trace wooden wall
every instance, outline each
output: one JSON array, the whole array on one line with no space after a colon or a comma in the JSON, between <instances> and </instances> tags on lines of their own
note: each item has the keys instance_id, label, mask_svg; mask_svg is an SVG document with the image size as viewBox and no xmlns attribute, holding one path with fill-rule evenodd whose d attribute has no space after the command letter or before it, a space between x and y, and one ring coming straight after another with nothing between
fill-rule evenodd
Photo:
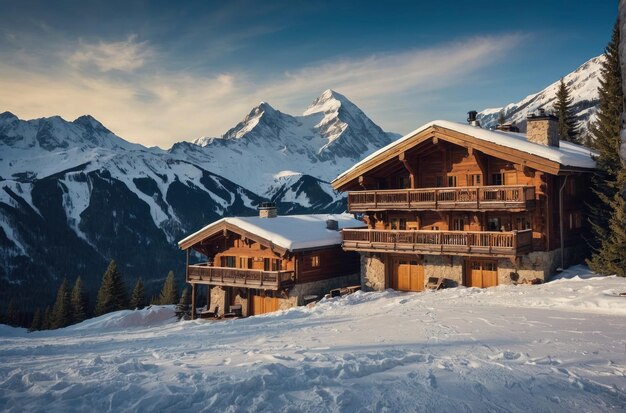
<instances>
[{"instance_id":1,"label":"wooden wall","mask_svg":"<svg viewBox=\"0 0 626 413\"><path fill-rule=\"evenodd\" d=\"M507 231L529 227L533 229L533 249L538 250L551 250L559 247L560 239L559 226L560 220L558 199L560 186L564 178L537 171L513 162L489 156L477 150L472 150L443 141L421 146L419 152L408 153L408 161L413 169L419 172L415 180L416 188L431 188L439 186L476 186L476 176L479 176L480 186L496 184L497 175L501 176L501 185L527 185L535 187L536 202L533 210L520 212L426 211L417 212L387 211L368 215L370 228L379 229L391 229L393 220L403 219L406 224L406 229L429 229L450 230L455 229L455 220L462 220L464 230L469 231L493 230L497 221L500 228ZM581 234L586 230L585 205L585 193L588 189L588 174L573 174L568 179L564 201L564 228L566 243L580 242ZM398 160L395 165L387 164L382 170L372 172L371 182L377 182L378 187L390 189L399 188L398 182L406 182L407 169Z\"/></svg>"},{"instance_id":2,"label":"wooden wall","mask_svg":"<svg viewBox=\"0 0 626 413\"><path fill-rule=\"evenodd\" d=\"M359 272L360 258L358 253L352 252L344 252L340 246L337 246L328 248L296 253L297 265L296 283L304 283L321 280L358 273ZM314 261L319 264L314 266Z\"/></svg>"},{"instance_id":3,"label":"wooden wall","mask_svg":"<svg viewBox=\"0 0 626 413\"><path fill-rule=\"evenodd\" d=\"M275 253L268 248L256 242L250 240L244 241L239 235L229 232L229 237L222 240L224 247L215 255L214 262L214 266L221 266L222 257L235 256L235 268L247 268L246 259L252 258L251 269L264 270L264 258L271 259L280 259L280 270L295 270L295 260L292 258L281 258L279 254Z\"/></svg>"}]
</instances>

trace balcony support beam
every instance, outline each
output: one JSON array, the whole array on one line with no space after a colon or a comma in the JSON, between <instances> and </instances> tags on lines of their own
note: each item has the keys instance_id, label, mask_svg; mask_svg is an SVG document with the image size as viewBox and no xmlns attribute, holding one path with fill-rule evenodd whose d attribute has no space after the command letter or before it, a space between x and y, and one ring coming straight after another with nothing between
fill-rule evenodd
<instances>
[{"instance_id":1,"label":"balcony support beam","mask_svg":"<svg viewBox=\"0 0 626 413\"><path fill-rule=\"evenodd\" d=\"M405 169L409 172L410 180L410 185L411 189L415 189L416 188L416 184L415 179L417 175L417 172L410 163L408 157L407 158L406 152L403 152L399 154L399 158L400 162L404 165Z\"/></svg>"}]
</instances>

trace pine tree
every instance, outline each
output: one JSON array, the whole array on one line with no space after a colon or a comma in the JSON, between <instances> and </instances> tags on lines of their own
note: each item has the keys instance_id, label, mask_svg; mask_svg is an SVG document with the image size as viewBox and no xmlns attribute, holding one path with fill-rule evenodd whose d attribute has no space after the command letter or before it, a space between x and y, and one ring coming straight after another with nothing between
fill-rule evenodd
<instances>
[{"instance_id":1,"label":"pine tree","mask_svg":"<svg viewBox=\"0 0 626 413\"><path fill-rule=\"evenodd\" d=\"M506 123L506 119L504 109L501 109L499 113L498 122L499 125L503 125Z\"/></svg>"},{"instance_id":2,"label":"pine tree","mask_svg":"<svg viewBox=\"0 0 626 413\"><path fill-rule=\"evenodd\" d=\"M128 301L125 286L121 275L114 260L112 260L103 276L102 283L98 293L95 311L96 316L119 310L126 309Z\"/></svg>"},{"instance_id":3,"label":"pine tree","mask_svg":"<svg viewBox=\"0 0 626 413\"><path fill-rule=\"evenodd\" d=\"M190 318L190 299L187 286L185 287L182 292L180 299L176 307L175 313L179 321L184 318L186 320Z\"/></svg>"},{"instance_id":4,"label":"pine tree","mask_svg":"<svg viewBox=\"0 0 626 413\"><path fill-rule=\"evenodd\" d=\"M175 279L173 271L169 271L161 291L160 296L159 304L164 305L176 304L178 300L178 293Z\"/></svg>"},{"instance_id":5,"label":"pine tree","mask_svg":"<svg viewBox=\"0 0 626 413\"><path fill-rule=\"evenodd\" d=\"M17 314L15 308L14 300L12 299L11 299L8 304L6 310L4 319L4 323L10 326L16 327L18 324L18 319Z\"/></svg>"},{"instance_id":6,"label":"pine tree","mask_svg":"<svg viewBox=\"0 0 626 413\"><path fill-rule=\"evenodd\" d=\"M30 332L35 331L41 330L42 328L42 322L43 322L42 318L42 314L40 308L37 308L34 314L33 319L31 325L29 329Z\"/></svg>"},{"instance_id":7,"label":"pine tree","mask_svg":"<svg viewBox=\"0 0 626 413\"><path fill-rule=\"evenodd\" d=\"M42 330L46 330L50 329L51 319L51 311L50 306L47 306L43 314L42 320L42 324L41 328Z\"/></svg>"},{"instance_id":8,"label":"pine tree","mask_svg":"<svg viewBox=\"0 0 626 413\"><path fill-rule=\"evenodd\" d=\"M68 283L65 277L59 288L57 293L57 297L53 307L50 322L50 328L55 329L65 327L71 324L71 300L70 293L68 289Z\"/></svg>"},{"instance_id":9,"label":"pine tree","mask_svg":"<svg viewBox=\"0 0 626 413\"><path fill-rule=\"evenodd\" d=\"M139 278L136 283L131 296L130 304L129 309L141 309L145 307L145 303L144 286L141 278Z\"/></svg>"},{"instance_id":10,"label":"pine tree","mask_svg":"<svg viewBox=\"0 0 626 413\"><path fill-rule=\"evenodd\" d=\"M597 119L590 127L590 131L593 136L593 146L598 153L596 159L596 169L591 180L591 188L594 196L588 206L588 214L592 232L592 236L587 240L593 252L591 259L587 261L591 269L602 274L608 274L612 273L610 261L616 258L608 256L613 254L606 251L610 242L612 230L611 217L615 214L614 210L620 206L615 197L620 191L620 172L622 168L619 156L620 138L620 117L624 108L623 103L622 81L618 48L620 41L619 26L615 23L611 40L605 49L606 58L602 66L599 91L600 103L596 114Z\"/></svg>"},{"instance_id":11,"label":"pine tree","mask_svg":"<svg viewBox=\"0 0 626 413\"><path fill-rule=\"evenodd\" d=\"M573 112L572 105L573 99L570 95L569 89L561 78L559 88L556 95L556 101L554 104L554 109L559 119L559 131L561 140L578 143L578 125Z\"/></svg>"},{"instance_id":12,"label":"pine tree","mask_svg":"<svg viewBox=\"0 0 626 413\"><path fill-rule=\"evenodd\" d=\"M626 201L621 193L617 192L614 196L610 205L612 209L612 214L609 220L608 235L602 242L600 250L592 258L589 263L591 268L595 271L607 275L611 275L615 274L622 277L626 277ZM617 181L626 187L626 170Z\"/></svg>"},{"instance_id":13,"label":"pine tree","mask_svg":"<svg viewBox=\"0 0 626 413\"><path fill-rule=\"evenodd\" d=\"M78 277L72 290L71 295L71 307L72 323L79 323L83 321L87 318L87 312L88 304L86 295L83 290L83 284L81 278L82 277Z\"/></svg>"}]
</instances>

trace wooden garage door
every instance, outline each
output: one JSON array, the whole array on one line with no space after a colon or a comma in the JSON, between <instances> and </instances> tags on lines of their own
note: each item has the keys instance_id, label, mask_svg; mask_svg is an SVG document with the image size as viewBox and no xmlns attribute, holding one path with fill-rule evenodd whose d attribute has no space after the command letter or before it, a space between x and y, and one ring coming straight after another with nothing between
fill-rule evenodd
<instances>
[{"instance_id":1,"label":"wooden garage door","mask_svg":"<svg viewBox=\"0 0 626 413\"><path fill-rule=\"evenodd\" d=\"M485 288L495 286L497 285L497 264L495 261L485 260L468 260L466 264L466 281L468 286L472 287Z\"/></svg>"},{"instance_id":2,"label":"wooden garage door","mask_svg":"<svg viewBox=\"0 0 626 413\"><path fill-rule=\"evenodd\" d=\"M257 315L276 311L279 309L278 298L266 296L262 293L257 295L251 295L251 300L250 304L251 306L250 315Z\"/></svg>"},{"instance_id":3,"label":"wooden garage door","mask_svg":"<svg viewBox=\"0 0 626 413\"><path fill-rule=\"evenodd\" d=\"M392 279L392 288L393 288L399 291L422 291L424 288L424 278L423 267L420 261L399 258L394 260Z\"/></svg>"}]
</instances>

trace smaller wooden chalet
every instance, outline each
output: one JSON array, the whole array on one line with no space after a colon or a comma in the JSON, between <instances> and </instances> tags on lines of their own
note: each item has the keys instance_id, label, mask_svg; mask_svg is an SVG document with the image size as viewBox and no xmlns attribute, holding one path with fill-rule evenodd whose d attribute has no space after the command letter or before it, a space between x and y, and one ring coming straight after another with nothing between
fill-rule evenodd
<instances>
[{"instance_id":1,"label":"smaller wooden chalet","mask_svg":"<svg viewBox=\"0 0 626 413\"><path fill-rule=\"evenodd\" d=\"M345 228L363 228L365 224L346 214L334 214L277 216L275 206L264 204L258 217L232 217L220 219L179 242L179 247L187 252L186 281L191 284L194 298L197 285L205 285L207 290L207 308L212 310L219 305L219 315L235 309L245 316L261 314L304 304L305 297L322 295L332 289L359 284L359 253L343 251L341 247L342 240L340 231ZM191 258L197 254L189 254L193 250L205 259L193 264L189 264Z\"/></svg>"}]
</instances>

